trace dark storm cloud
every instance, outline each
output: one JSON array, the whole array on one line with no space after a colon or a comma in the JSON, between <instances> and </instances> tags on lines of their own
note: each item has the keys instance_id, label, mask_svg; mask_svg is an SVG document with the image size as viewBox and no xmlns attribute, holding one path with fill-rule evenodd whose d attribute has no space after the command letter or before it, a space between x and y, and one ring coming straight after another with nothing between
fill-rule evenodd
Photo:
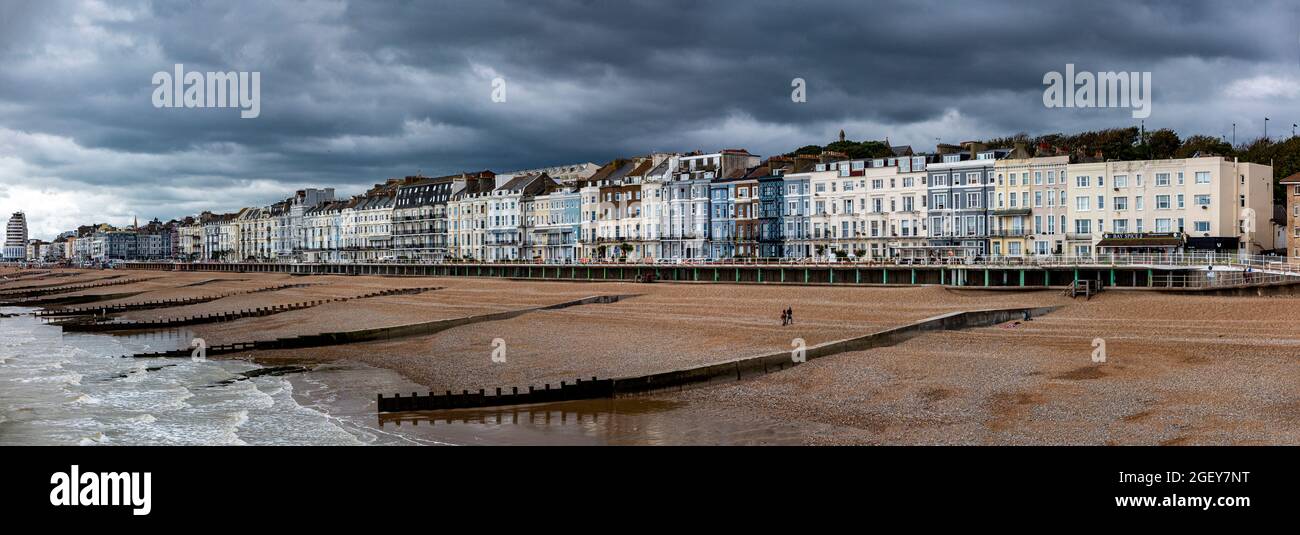
<instances>
[{"instance_id":1,"label":"dark storm cloud","mask_svg":"<svg viewBox=\"0 0 1300 535\"><path fill-rule=\"evenodd\" d=\"M884 138L929 148L935 141L1133 124L1127 110L1048 110L1041 103L1043 74L1073 62L1082 70L1152 71L1156 97L1147 126L1220 134L1235 121L1244 132L1268 115L1289 126L1300 102L1300 12L1292 2L815 2L558 1L554 2L482 2L5 2L0 8L0 140L0 186L37 192L3 197L0 208L11 210L54 189L84 188L97 204L67 211L81 216L174 216L204 208L228 209L271 201L297 186L336 185L350 192L389 176L491 168L499 171L581 161L597 161L648 151L746 147L763 155L829 139L843 126L853 138ZM154 109L150 76L177 63L199 71L260 71L262 78L261 117L242 120L234 109ZM808 102L790 102L790 81L799 76L808 82ZM490 102L491 80L506 79L507 103Z\"/></svg>"}]
</instances>

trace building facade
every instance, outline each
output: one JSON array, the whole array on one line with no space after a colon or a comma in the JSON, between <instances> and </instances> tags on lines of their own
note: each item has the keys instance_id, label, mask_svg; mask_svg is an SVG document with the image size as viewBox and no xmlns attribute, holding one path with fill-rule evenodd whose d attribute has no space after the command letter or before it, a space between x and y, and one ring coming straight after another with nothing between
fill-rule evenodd
<instances>
[{"instance_id":1,"label":"building facade","mask_svg":"<svg viewBox=\"0 0 1300 535\"><path fill-rule=\"evenodd\" d=\"M1270 222L1273 211L1273 180L1271 166L1234 161L1218 156L1140 161L1118 161L1069 164L1067 172L1068 218L1067 253L1072 255L1162 253L1181 251L1225 254L1256 254L1273 248L1274 236Z\"/></svg>"},{"instance_id":2,"label":"building facade","mask_svg":"<svg viewBox=\"0 0 1300 535\"><path fill-rule=\"evenodd\" d=\"M1064 155L1056 156L1034 157L1020 144L1008 157L998 160L995 165L996 182L993 210L995 218L990 237L991 255L1018 257L1033 255L1061 254L1064 250L1066 229L1062 227L1069 211L1064 203L1067 197L1066 170L1070 158Z\"/></svg>"},{"instance_id":3,"label":"building facade","mask_svg":"<svg viewBox=\"0 0 1300 535\"><path fill-rule=\"evenodd\" d=\"M1010 152L1004 149L988 149L972 142L967 150L939 155L937 163L930 164L927 169L929 182L927 190L929 196L928 217L929 256L933 259L964 259L987 256L990 252L989 233L996 223L990 204L995 195L995 162Z\"/></svg>"},{"instance_id":4,"label":"building facade","mask_svg":"<svg viewBox=\"0 0 1300 535\"><path fill-rule=\"evenodd\" d=\"M1289 245L1287 252L1288 258L1294 260L1300 258L1300 172L1281 180L1285 197L1286 213L1286 224L1283 232Z\"/></svg>"},{"instance_id":5,"label":"building facade","mask_svg":"<svg viewBox=\"0 0 1300 535\"><path fill-rule=\"evenodd\" d=\"M28 228L26 218L24 212L16 212L12 214L7 223L6 230L6 235L3 252L3 260L8 261L22 261L26 259L26 249L28 238Z\"/></svg>"}]
</instances>

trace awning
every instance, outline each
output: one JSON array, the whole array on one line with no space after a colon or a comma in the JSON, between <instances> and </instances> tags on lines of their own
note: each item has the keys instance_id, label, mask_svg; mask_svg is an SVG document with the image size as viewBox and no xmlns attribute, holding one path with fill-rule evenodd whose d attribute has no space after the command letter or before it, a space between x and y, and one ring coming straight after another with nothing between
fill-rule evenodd
<instances>
[{"instance_id":1,"label":"awning","mask_svg":"<svg viewBox=\"0 0 1300 535\"><path fill-rule=\"evenodd\" d=\"M1148 238L1103 238L1097 245L1098 248L1139 248L1143 247L1160 248L1175 248L1183 245L1182 239L1171 237L1152 237Z\"/></svg>"}]
</instances>

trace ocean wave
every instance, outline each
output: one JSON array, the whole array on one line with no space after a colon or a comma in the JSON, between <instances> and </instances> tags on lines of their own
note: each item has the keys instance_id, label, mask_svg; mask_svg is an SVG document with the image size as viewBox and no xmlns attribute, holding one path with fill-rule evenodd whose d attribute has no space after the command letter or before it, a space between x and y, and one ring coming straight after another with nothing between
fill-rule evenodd
<instances>
[{"instance_id":1,"label":"ocean wave","mask_svg":"<svg viewBox=\"0 0 1300 535\"><path fill-rule=\"evenodd\" d=\"M97 405L103 402L102 400L88 394L83 393L73 400L73 403L84 404Z\"/></svg>"},{"instance_id":2,"label":"ocean wave","mask_svg":"<svg viewBox=\"0 0 1300 535\"><path fill-rule=\"evenodd\" d=\"M19 378L15 381L24 384L39 383L59 383L80 386L81 384L82 375L75 372L70 373L37 377Z\"/></svg>"},{"instance_id":3,"label":"ocean wave","mask_svg":"<svg viewBox=\"0 0 1300 535\"><path fill-rule=\"evenodd\" d=\"M131 424L136 425L150 424L156 422L157 419L151 414L146 413L141 415L130 418L126 421Z\"/></svg>"},{"instance_id":4,"label":"ocean wave","mask_svg":"<svg viewBox=\"0 0 1300 535\"><path fill-rule=\"evenodd\" d=\"M126 371L126 375L121 379L125 382L135 383L142 381L147 377L147 367L143 364L134 366Z\"/></svg>"},{"instance_id":5,"label":"ocean wave","mask_svg":"<svg viewBox=\"0 0 1300 535\"><path fill-rule=\"evenodd\" d=\"M79 440L78 445L83 446L89 446L106 444L110 442L109 438L101 432L98 432L89 437L84 437Z\"/></svg>"}]
</instances>

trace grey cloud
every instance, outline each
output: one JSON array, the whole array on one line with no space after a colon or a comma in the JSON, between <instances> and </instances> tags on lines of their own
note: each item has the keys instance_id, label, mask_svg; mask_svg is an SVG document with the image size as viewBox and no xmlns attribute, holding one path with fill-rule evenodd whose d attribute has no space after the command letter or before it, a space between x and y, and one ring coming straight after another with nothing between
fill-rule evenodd
<instances>
[{"instance_id":1,"label":"grey cloud","mask_svg":"<svg viewBox=\"0 0 1300 535\"><path fill-rule=\"evenodd\" d=\"M580 161L600 161L637 152L742 147L764 154L827 141L840 125L867 125L848 135L930 147L937 136L947 141L1028 132L1071 131L1132 124L1126 110L1047 110L1041 106L1042 74L1071 62L1086 70L1151 70L1156 76L1156 102L1147 126L1219 134L1234 121L1245 131L1270 114L1278 124L1300 120L1297 97L1232 101L1222 91L1233 80L1264 76L1292 82L1300 81L1300 8L1283 0L1236 3L1205 1L1108 2L774 1L727 2L562 0L553 2L202 2L5 2L0 9L0 132L9 132L18 166L0 167L0 185L16 185L28 173L57 177L61 184L94 187L142 215L176 216L198 207L225 209L275 200L273 188L248 184L333 185L351 192L389 176L489 168L501 170ZM234 110L153 109L149 76L176 63L193 70L255 70L262 73L262 117L243 121ZM508 103L489 102L491 72L507 79ZM808 103L791 104L789 83L796 75L809 81ZM33 149L27 135L41 135L64 141ZM205 186L214 194L202 199L184 199Z\"/></svg>"}]
</instances>

